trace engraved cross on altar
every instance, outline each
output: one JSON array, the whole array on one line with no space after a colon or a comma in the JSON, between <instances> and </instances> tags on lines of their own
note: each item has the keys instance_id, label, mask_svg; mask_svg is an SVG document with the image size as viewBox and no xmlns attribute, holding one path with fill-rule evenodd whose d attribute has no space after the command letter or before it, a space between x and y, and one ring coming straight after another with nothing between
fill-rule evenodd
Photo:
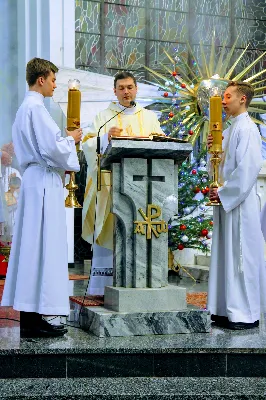
<instances>
[{"instance_id":1,"label":"engraved cross on altar","mask_svg":"<svg viewBox=\"0 0 266 400\"><path fill-rule=\"evenodd\" d=\"M116 223L114 241L114 286L118 286L141 288L148 287L153 288L167 286L168 264L168 244L167 221L164 221L163 229L161 229L161 223L164 219L163 214L163 204L166 198L174 193L175 181L177 178L175 172L174 160L164 159L124 158L120 163L113 163L113 212L116 216ZM140 234L134 234L135 227L134 222L142 218L139 210L142 210L144 217L156 211L147 208L152 205L162 211L160 218L157 218L157 225L160 227L155 231L161 231L157 238L154 234L148 236ZM148 222L145 229L150 229Z\"/></svg>"}]
</instances>

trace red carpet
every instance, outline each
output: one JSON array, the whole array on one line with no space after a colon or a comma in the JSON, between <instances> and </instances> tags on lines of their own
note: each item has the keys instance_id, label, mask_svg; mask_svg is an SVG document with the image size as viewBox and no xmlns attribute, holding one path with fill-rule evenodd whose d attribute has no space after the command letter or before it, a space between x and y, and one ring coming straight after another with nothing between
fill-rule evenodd
<instances>
[{"instance_id":1,"label":"red carpet","mask_svg":"<svg viewBox=\"0 0 266 400\"><path fill-rule=\"evenodd\" d=\"M187 301L187 304L193 305L198 307L202 309L206 309L207 299L207 292L196 292L194 293L187 293L186 297Z\"/></svg>"},{"instance_id":2,"label":"red carpet","mask_svg":"<svg viewBox=\"0 0 266 400\"><path fill-rule=\"evenodd\" d=\"M104 296L85 296L85 298L84 300L84 296L70 296L70 300L80 305L82 305L86 307L89 306L103 306L104 304Z\"/></svg>"},{"instance_id":3,"label":"red carpet","mask_svg":"<svg viewBox=\"0 0 266 400\"><path fill-rule=\"evenodd\" d=\"M86 275L85 275L69 274L69 280L88 280L89 277Z\"/></svg>"},{"instance_id":4,"label":"red carpet","mask_svg":"<svg viewBox=\"0 0 266 400\"><path fill-rule=\"evenodd\" d=\"M11 307L4 307L0 306L0 324L0 328L3 327L13 327L16 321L8 320L9 319L13 319L18 320L20 319L20 313L17 311L13 310L13 308ZM0 300L1 302L3 291L4 285L4 281L2 280L0 280ZM1 319L1 318L9 318L7 319Z\"/></svg>"}]
</instances>

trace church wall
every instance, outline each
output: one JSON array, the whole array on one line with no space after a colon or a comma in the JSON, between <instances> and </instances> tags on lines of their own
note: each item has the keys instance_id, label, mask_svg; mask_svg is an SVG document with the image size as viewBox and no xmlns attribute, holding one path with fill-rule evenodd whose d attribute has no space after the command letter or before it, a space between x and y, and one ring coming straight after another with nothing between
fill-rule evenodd
<instances>
[{"instance_id":1,"label":"church wall","mask_svg":"<svg viewBox=\"0 0 266 400\"><path fill-rule=\"evenodd\" d=\"M17 96L17 78L18 70L17 66L18 62L17 47L17 17L16 0L0 0L0 25L1 29L0 40L0 124L1 128L0 139L0 147L5 143L9 142L11 138L11 127L16 114L18 101Z\"/></svg>"}]
</instances>

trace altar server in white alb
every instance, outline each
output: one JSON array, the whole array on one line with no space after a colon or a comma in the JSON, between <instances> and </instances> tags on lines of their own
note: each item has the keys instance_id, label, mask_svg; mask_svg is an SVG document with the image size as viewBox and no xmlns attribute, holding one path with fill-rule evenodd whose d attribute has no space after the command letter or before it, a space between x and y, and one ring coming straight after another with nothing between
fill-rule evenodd
<instances>
[{"instance_id":1,"label":"altar server in white alb","mask_svg":"<svg viewBox=\"0 0 266 400\"><path fill-rule=\"evenodd\" d=\"M21 312L21 336L27 337L42 336L61 336L68 331L61 325L51 325L43 316L65 315L69 313L67 248L66 223L62 177L65 171L79 171L79 164L75 146L81 139L82 133L80 129L70 132L66 131L68 137L62 137L60 130L51 117L44 105L44 97L53 97L53 93L56 86L56 73L59 69L50 62L39 58L35 58L27 63L26 77L29 88L24 100L17 113L12 132L15 153L23 175L15 223L13 241L1 306L10 306Z\"/></svg>"},{"instance_id":2,"label":"altar server in white alb","mask_svg":"<svg viewBox=\"0 0 266 400\"><path fill-rule=\"evenodd\" d=\"M211 313L213 322L231 329L250 329L258 326L261 313L265 311L266 295L266 279L263 249L263 240L260 223L259 207L256 192L256 181L263 162L261 152L261 138L258 128L247 113L247 109L254 94L254 90L250 84L239 82L230 82L224 94L223 106L227 115L231 117L231 126L224 131L223 147L224 155L220 169L224 184L218 189L212 189L210 193L210 200L221 200L221 206L214 207L214 228L212 246L210 272L208 287L208 309ZM211 135L208 136L208 144L210 147L212 140Z\"/></svg>"},{"instance_id":3,"label":"altar server in white alb","mask_svg":"<svg viewBox=\"0 0 266 400\"><path fill-rule=\"evenodd\" d=\"M104 295L104 286L112 285L113 281L113 216L110 212L111 197L110 196L110 184L108 184L108 175L103 175L101 191L97 192L96 185L97 174L96 151L96 138L100 127L103 126L100 131L101 141L101 152L103 153L109 142L112 136L139 136L146 137L153 133L157 133L164 134L160 127L157 117L155 113L140 106L135 100L137 93L137 84L134 75L129 72L125 71L117 74L114 80L114 92L117 98L118 102L112 102L107 109L99 113L95 118L93 125L90 129L83 129L84 136L83 143L83 150L88 165L87 172L87 181L83 206L83 221L82 238L93 245L93 255L91 276L89 286L89 294L98 295ZM97 200L96 221L94 220L95 210L95 204L96 192L97 194ZM108 121L113 117L112 121Z\"/></svg>"}]
</instances>

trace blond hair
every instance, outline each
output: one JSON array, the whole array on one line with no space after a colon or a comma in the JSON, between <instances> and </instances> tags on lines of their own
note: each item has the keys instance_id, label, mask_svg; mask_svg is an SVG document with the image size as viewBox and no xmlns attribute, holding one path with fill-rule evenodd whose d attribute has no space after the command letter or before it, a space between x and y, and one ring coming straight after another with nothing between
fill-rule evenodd
<instances>
[{"instance_id":1,"label":"blond hair","mask_svg":"<svg viewBox=\"0 0 266 400\"><path fill-rule=\"evenodd\" d=\"M237 92L241 94L246 96L246 102L245 104L247 109L254 95L254 89L251 84L250 84L246 82L234 81L230 81L232 82L228 83L227 88L233 86L231 87L236 87Z\"/></svg>"}]
</instances>

